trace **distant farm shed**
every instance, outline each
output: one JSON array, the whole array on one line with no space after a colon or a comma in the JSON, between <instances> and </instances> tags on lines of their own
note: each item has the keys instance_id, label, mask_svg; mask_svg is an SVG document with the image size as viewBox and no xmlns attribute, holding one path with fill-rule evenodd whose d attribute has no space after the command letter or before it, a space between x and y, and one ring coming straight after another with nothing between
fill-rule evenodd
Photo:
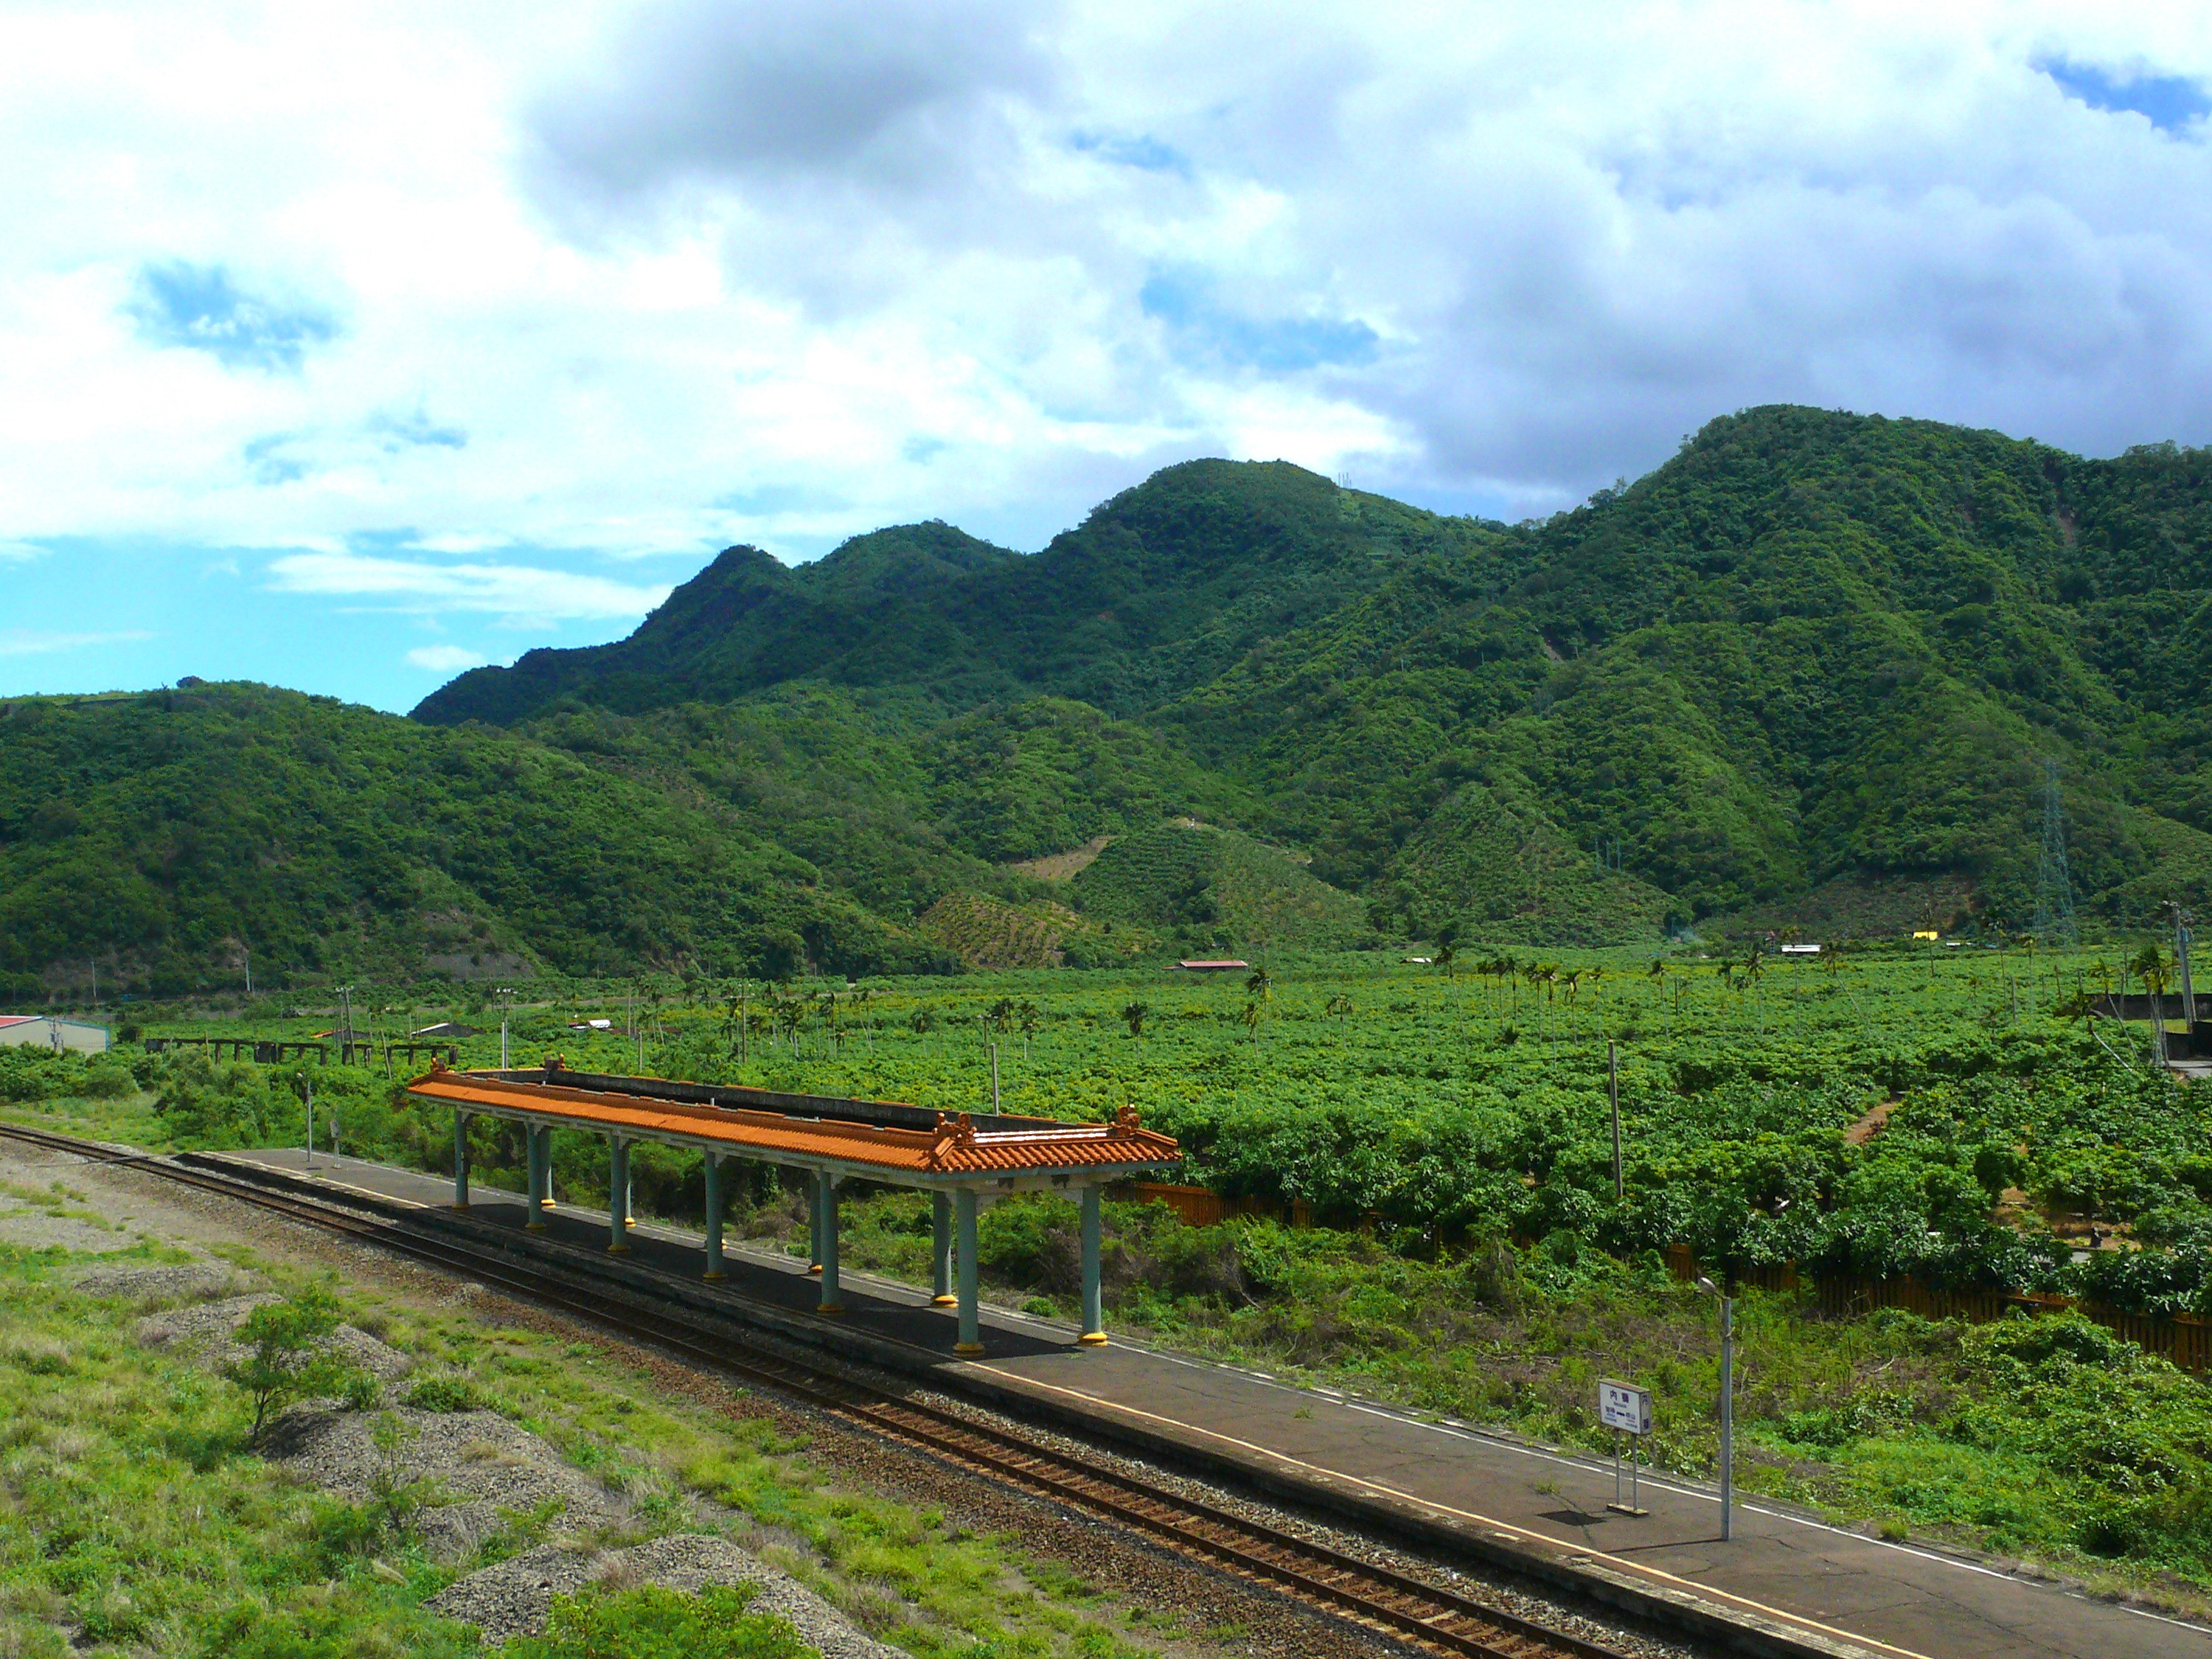
<instances>
[{"instance_id":1,"label":"distant farm shed","mask_svg":"<svg viewBox=\"0 0 2212 1659\"><path fill-rule=\"evenodd\" d=\"M110 1048L110 1032L105 1026L53 1017L27 1015L0 1015L0 1046L25 1046L62 1051L102 1054Z\"/></svg>"},{"instance_id":2,"label":"distant farm shed","mask_svg":"<svg viewBox=\"0 0 2212 1659\"><path fill-rule=\"evenodd\" d=\"M1175 965L1180 969L1201 972L1220 972L1246 969L1250 965L1243 959L1182 959Z\"/></svg>"},{"instance_id":3,"label":"distant farm shed","mask_svg":"<svg viewBox=\"0 0 2212 1659\"><path fill-rule=\"evenodd\" d=\"M1787 943L1779 947L1783 955L1816 955L1820 953L1822 946L1816 943Z\"/></svg>"}]
</instances>

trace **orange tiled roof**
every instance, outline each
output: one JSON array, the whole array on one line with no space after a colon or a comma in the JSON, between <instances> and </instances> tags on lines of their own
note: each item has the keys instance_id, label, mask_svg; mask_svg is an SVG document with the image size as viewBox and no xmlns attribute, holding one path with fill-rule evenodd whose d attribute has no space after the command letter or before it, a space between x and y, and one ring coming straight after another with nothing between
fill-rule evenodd
<instances>
[{"instance_id":1,"label":"orange tiled roof","mask_svg":"<svg viewBox=\"0 0 2212 1659\"><path fill-rule=\"evenodd\" d=\"M984 1176L1158 1165L1175 1162L1181 1155L1176 1139L1141 1127L1133 1109L1125 1106L1111 1123L979 1133L965 1114L939 1114L934 1129L915 1129L760 1110L718 1107L450 1071L440 1066L407 1085L410 1094L465 1108L472 1106L562 1118L596 1128L726 1142L732 1149L873 1166L889 1172Z\"/></svg>"}]
</instances>

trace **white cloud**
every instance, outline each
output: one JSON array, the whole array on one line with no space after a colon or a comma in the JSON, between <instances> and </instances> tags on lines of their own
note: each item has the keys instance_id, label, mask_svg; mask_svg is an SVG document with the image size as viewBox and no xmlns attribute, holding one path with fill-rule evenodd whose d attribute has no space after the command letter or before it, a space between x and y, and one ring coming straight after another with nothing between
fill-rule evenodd
<instances>
[{"instance_id":1,"label":"white cloud","mask_svg":"<svg viewBox=\"0 0 2212 1659\"><path fill-rule=\"evenodd\" d=\"M301 552L275 557L267 568L273 591L364 600L374 609L426 615L465 611L546 622L582 619L635 622L668 595L668 585L639 586L584 574L510 564L437 564L348 552Z\"/></svg>"},{"instance_id":2,"label":"white cloud","mask_svg":"<svg viewBox=\"0 0 2212 1659\"><path fill-rule=\"evenodd\" d=\"M405 653L406 660L416 667L442 674L455 673L485 664L489 659L480 653L456 645L438 645L414 648Z\"/></svg>"},{"instance_id":3,"label":"white cloud","mask_svg":"<svg viewBox=\"0 0 2212 1659\"><path fill-rule=\"evenodd\" d=\"M619 562L746 541L809 552L877 522L935 514L1029 545L1154 465L1199 453L1280 455L1370 484L1543 508L1655 462L1706 417L1784 398L1990 424L2096 452L2163 437L2212 441L2212 150L2203 124L2103 107L2038 65L2064 62L2120 83L2212 83L2212 25L2197 6L1839 8L1717 0L1408 7L808 0L434 6L415 0L179 11L90 0L0 9L0 136L16 180L0 262L0 489L19 548L71 534L279 550L279 586L392 605L613 622L651 602ZM511 548L562 550L580 568L531 574Z\"/></svg>"},{"instance_id":4,"label":"white cloud","mask_svg":"<svg viewBox=\"0 0 2212 1659\"><path fill-rule=\"evenodd\" d=\"M0 540L0 561L26 562L47 556L48 549L27 542Z\"/></svg>"},{"instance_id":5,"label":"white cloud","mask_svg":"<svg viewBox=\"0 0 2212 1659\"><path fill-rule=\"evenodd\" d=\"M97 647L137 642L155 637L146 631L121 631L77 633L40 633L26 630L0 630L0 659L62 653Z\"/></svg>"}]
</instances>

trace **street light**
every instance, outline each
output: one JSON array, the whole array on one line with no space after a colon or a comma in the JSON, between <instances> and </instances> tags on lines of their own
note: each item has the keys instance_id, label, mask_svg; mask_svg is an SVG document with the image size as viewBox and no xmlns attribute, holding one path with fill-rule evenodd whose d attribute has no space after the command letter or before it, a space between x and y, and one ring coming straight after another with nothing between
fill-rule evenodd
<instances>
[{"instance_id":1,"label":"street light","mask_svg":"<svg viewBox=\"0 0 2212 1659\"><path fill-rule=\"evenodd\" d=\"M1697 1289L1717 1298L1719 1307L1721 1347L1720 1445L1721 1536L1723 1542L1732 1539L1733 1477L1732 1437L1733 1422L1733 1298L1716 1286L1709 1278L1700 1277L1695 1281Z\"/></svg>"},{"instance_id":2,"label":"street light","mask_svg":"<svg viewBox=\"0 0 2212 1659\"><path fill-rule=\"evenodd\" d=\"M508 1022L514 990L510 988L499 988L495 994L502 1000L501 1045L500 1068L503 1073L509 1068Z\"/></svg>"}]
</instances>

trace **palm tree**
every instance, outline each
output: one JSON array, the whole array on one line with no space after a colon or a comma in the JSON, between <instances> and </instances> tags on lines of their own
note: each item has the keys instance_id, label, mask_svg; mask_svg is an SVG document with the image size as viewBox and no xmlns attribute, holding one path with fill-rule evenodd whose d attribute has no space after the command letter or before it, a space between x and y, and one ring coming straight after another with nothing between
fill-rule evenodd
<instances>
[{"instance_id":1,"label":"palm tree","mask_svg":"<svg viewBox=\"0 0 2212 1659\"><path fill-rule=\"evenodd\" d=\"M1353 1006L1348 996L1340 993L1330 999L1324 1007L1325 1014L1339 1018L1340 1028L1347 1017L1354 1012Z\"/></svg>"},{"instance_id":2,"label":"palm tree","mask_svg":"<svg viewBox=\"0 0 2212 1659\"><path fill-rule=\"evenodd\" d=\"M1132 1001L1124 1006L1120 1016L1128 1025L1130 1036L1133 1038L1141 1037L1143 1024L1150 1011L1147 1006L1140 1002Z\"/></svg>"},{"instance_id":3,"label":"palm tree","mask_svg":"<svg viewBox=\"0 0 2212 1659\"><path fill-rule=\"evenodd\" d=\"M1024 1037L1024 1056L1025 1064L1030 1059L1030 1040L1042 1026L1042 1011L1033 1002L1024 1000L1015 1011L1018 1028Z\"/></svg>"},{"instance_id":4,"label":"palm tree","mask_svg":"<svg viewBox=\"0 0 2212 1659\"><path fill-rule=\"evenodd\" d=\"M1240 1015L1240 1019L1255 1042L1257 1042L1259 1027L1262 1015L1261 1007L1258 1002L1248 1000Z\"/></svg>"},{"instance_id":5,"label":"palm tree","mask_svg":"<svg viewBox=\"0 0 2212 1659\"><path fill-rule=\"evenodd\" d=\"M1457 954L1454 944L1449 939L1441 943L1435 958L1436 965L1444 971L1448 978L1455 980Z\"/></svg>"},{"instance_id":6,"label":"palm tree","mask_svg":"<svg viewBox=\"0 0 2212 1659\"><path fill-rule=\"evenodd\" d=\"M1245 980L1245 988L1249 995L1264 1000L1272 994L1272 980L1267 969L1262 965L1254 969Z\"/></svg>"}]
</instances>

